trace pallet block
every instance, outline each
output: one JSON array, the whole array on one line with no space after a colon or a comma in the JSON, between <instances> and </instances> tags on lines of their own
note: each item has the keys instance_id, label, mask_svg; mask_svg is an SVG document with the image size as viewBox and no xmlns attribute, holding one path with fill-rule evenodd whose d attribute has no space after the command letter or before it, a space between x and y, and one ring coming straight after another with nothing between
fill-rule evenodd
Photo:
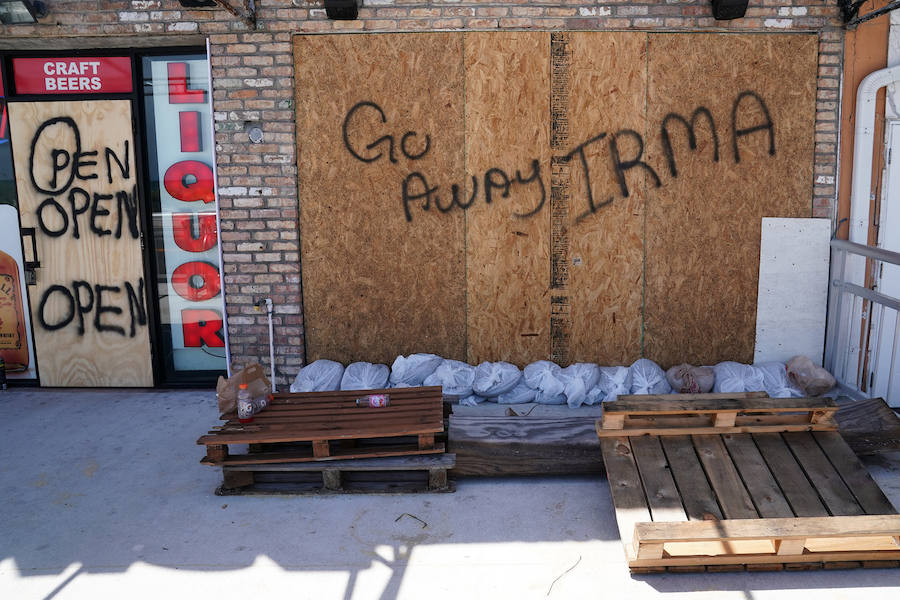
<instances>
[{"instance_id":1,"label":"pallet block","mask_svg":"<svg viewBox=\"0 0 900 600\"><path fill-rule=\"evenodd\" d=\"M655 397L628 397L610 404L597 428L620 531L630 569L639 574L664 569L676 573L688 568L711 571L726 569L773 570L858 567L874 562L887 566L900 559L900 516L832 425L836 405L823 399L778 399L745 395L674 395Z\"/></svg>"}]
</instances>

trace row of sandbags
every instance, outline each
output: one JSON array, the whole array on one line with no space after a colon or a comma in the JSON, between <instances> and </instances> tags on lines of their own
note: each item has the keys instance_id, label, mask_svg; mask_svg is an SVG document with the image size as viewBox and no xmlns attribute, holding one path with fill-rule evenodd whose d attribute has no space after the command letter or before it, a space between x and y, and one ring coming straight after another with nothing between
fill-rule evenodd
<instances>
[{"instance_id":1,"label":"row of sandbags","mask_svg":"<svg viewBox=\"0 0 900 600\"><path fill-rule=\"evenodd\" d=\"M834 378L805 357L796 357L787 364L777 362L749 365L728 361L709 367L678 365L666 371L650 359L638 359L630 367L618 366L605 367L590 363L575 363L564 368L550 361L537 361L521 369L507 362L484 362L476 366L431 354L414 354L407 357L398 356L391 366L361 362L353 363L345 368L338 362L321 359L303 367L290 388L291 392L378 389L422 386L442 386L444 395L459 397L461 405L475 405L486 400L503 404L537 403L567 405L573 408L613 400L621 394L647 394L766 391L771 397L785 398L820 394L834 385Z\"/></svg>"}]
</instances>

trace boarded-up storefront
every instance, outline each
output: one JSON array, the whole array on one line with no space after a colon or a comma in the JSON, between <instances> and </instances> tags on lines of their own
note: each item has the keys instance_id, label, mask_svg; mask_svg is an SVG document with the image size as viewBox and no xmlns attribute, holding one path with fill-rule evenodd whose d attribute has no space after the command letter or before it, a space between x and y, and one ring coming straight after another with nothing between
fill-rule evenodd
<instances>
[{"instance_id":1,"label":"boarded-up storefront","mask_svg":"<svg viewBox=\"0 0 900 600\"><path fill-rule=\"evenodd\" d=\"M296 36L295 41L298 150L304 314L308 359L391 361L396 354L425 351L474 363L484 360L628 363L642 354L665 365L681 362L752 361L761 217L810 217L818 38L803 34L767 35L574 32L448 33Z\"/></svg>"}]
</instances>

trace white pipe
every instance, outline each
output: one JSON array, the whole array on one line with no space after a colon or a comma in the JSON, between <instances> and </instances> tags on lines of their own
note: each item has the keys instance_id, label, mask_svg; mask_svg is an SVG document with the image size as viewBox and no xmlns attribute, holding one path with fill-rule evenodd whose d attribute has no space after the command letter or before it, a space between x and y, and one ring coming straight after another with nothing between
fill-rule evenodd
<instances>
[{"instance_id":1,"label":"white pipe","mask_svg":"<svg viewBox=\"0 0 900 600\"><path fill-rule=\"evenodd\" d=\"M276 393L275 368L274 336L273 319L273 303L272 299L267 297L265 300L268 318L269 338L270 361L272 393Z\"/></svg>"},{"instance_id":2,"label":"white pipe","mask_svg":"<svg viewBox=\"0 0 900 600\"><path fill-rule=\"evenodd\" d=\"M866 76L859 85L857 92L856 115L852 174L850 226L849 237L850 241L868 245L869 213L871 198L871 184L875 135L875 117L877 93L882 88L892 83L900 81L900 65L873 72Z\"/></svg>"}]
</instances>

